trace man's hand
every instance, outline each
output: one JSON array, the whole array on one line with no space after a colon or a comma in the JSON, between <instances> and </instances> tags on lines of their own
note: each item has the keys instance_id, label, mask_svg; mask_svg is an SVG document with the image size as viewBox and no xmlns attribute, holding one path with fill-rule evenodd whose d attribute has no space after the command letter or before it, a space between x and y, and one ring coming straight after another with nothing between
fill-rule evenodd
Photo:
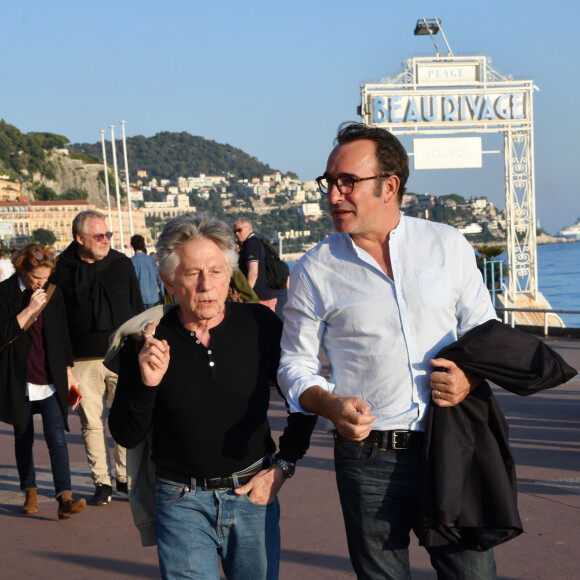
<instances>
[{"instance_id":1,"label":"man's hand","mask_svg":"<svg viewBox=\"0 0 580 580\"><path fill-rule=\"evenodd\" d=\"M435 404L441 407L449 407L457 405L468 395L470 391L477 387L481 381L481 379L465 372L457 366L454 362L441 358L429 360L434 367L444 369L432 372L430 376L430 387L433 389L432 394L432 398Z\"/></svg>"},{"instance_id":2,"label":"man's hand","mask_svg":"<svg viewBox=\"0 0 580 580\"><path fill-rule=\"evenodd\" d=\"M277 465L273 465L268 468L257 473L250 481L234 490L237 495L249 494L247 495L254 503L263 505L271 503L274 500L286 478L282 469Z\"/></svg>"},{"instance_id":3,"label":"man's hand","mask_svg":"<svg viewBox=\"0 0 580 580\"><path fill-rule=\"evenodd\" d=\"M307 389L300 397L300 405L305 409L331 420L341 436L356 441L361 441L367 437L372 429L371 423L377 418L370 414L371 407L361 399L356 397L342 397L334 395L316 385Z\"/></svg>"},{"instance_id":4,"label":"man's hand","mask_svg":"<svg viewBox=\"0 0 580 580\"><path fill-rule=\"evenodd\" d=\"M155 327L158 323L154 322L146 326L143 332L145 343L143 347L139 353L138 358L143 383L148 386L158 386L168 368L170 357L169 350L169 346L166 340L160 341L154 338L153 333Z\"/></svg>"},{"instance_id":5,"label":"man's hand","mask_svg":"<svg viewBox=\"0 0 580 580\"><path fill-rule=\"evenodd\" d=\"M78 379L76 377L73 372L71 367L67 367L67 377L69 390L71 386L75 386L78 387L79 383Z\"/></svg>"}]
</instances>

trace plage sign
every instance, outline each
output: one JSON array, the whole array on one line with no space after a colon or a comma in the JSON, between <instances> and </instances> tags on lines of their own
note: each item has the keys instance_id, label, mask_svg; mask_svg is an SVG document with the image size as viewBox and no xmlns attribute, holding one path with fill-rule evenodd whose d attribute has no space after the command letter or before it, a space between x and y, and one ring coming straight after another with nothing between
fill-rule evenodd
<instances>
[{"instance_id":1,"label":"plage sign","mask_svg":"<svg viewBox=\"0 0 580 580\"><path fill-rule=\"evenodd\" d=\"M418 139L413 139L414 165L414 169L444 169L467 168L482 168L482 142L480 137L469 137L467 138L440 138Z\"/></svg>"}]
</instances>

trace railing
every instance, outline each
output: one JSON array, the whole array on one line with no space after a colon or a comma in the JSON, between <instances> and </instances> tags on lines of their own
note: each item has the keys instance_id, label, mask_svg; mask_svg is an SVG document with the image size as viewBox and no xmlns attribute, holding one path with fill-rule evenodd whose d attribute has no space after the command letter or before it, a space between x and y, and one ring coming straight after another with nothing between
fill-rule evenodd
<instances>
[{"instance_id":1,"label":"railing","mask_svg":"<svg viewBox=\"0 0 580 580\"><path fill-rule=\"evenodd\" d=\"M580 310L555 309L549 308L529 308L507 307L495 307L496 312L504 312L504 323L508 324L508 312L523 312L544 313L544 325L543 323L544 331L544 336L548 337L548 330L549 328L548 319L551 314L555 315L560 314L573 314L580 315ZM511 318L511 326L515 327L515 320L513 316Z\"/></svg>"},{"instance_id":2,"label":"railing","mask_svg":"<svg viewBox=\"0 0 580 580\"><path fill-rule=\"evenodd\" d=\"M484 257L483 264L483 275L484 283L488 289L491 295L493 305L496 306L496 295L502 293L505 289L504 277L503 272L504 264L504 260L489 260ZM496 276L496 270L498 270L498 276ZM498 268L495 267L497 263Z\"/></svg>"}]
</instances>

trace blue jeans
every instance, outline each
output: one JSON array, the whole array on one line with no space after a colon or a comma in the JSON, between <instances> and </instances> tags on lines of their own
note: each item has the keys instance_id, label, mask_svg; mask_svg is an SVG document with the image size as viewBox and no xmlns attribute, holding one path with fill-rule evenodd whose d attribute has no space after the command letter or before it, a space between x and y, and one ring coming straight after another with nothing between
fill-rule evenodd
<instances>
[{"instance_id":1,"label":"blue jeans","mask_svg":"<svg viewBox=\"0 0 580 580\"><path fill-rule=\"evenodd\" d=\"M420 451L411 449L394 450L380 449L376 444L350 441L336 434L334 452L337 484L345 523L350 558L358 578L372 580L406 580L411 578L408 549L419 479ZM492 580L496 578L495 561L492 550L481 552L449 546L428 549L431 561L439 579Z\"/></svg>"},{"instance_id":2,"label":"blue jeans","mask_svg":"<svg viewBox=\"0 0 580 580\"><path fill-rule=\"evenodd\" d=\"M245 495L237 496L231 488L208 491L196 488L194 479L189 486L155 477L155 529L161 574L164 580L184 579L219 580L219 560L226 576L229 580L274 580L278 578L280 553L279 504L277 499L268 505L260 505L253 502Z\"/></svg>"},{"instance_id":3,"label":"blue jeans","mask_svg":"<svg viewBox=\"0 0 580 580\"><path fill-rule=\"evenodd\" d=\"M33 413L41 413L44 435L49 452L54 485L57 498L64 491L71 491L71 481L68 450L65 435L65 421L55 393L46 399L32 402L27 399L25 403L22 424L14 427L16 460L20 481L20 486L22 490L36 488L35 469L33 457L34 429Z\"/></svg>"}]
</instances>

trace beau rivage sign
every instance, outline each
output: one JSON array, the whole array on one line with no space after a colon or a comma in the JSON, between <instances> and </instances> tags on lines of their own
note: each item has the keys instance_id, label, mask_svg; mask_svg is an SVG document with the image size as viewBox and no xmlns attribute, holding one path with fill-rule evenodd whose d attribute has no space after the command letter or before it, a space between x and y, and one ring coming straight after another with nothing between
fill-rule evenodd
<instances>
[{"instance_id":1,"label":"beau rivage sign","mask_svg":"<svg viewBox=\"0 0 580 580\"><path fill-rule=\"evenodd\" d=\"M386 128L395 133L414 133L420 128L420 132L460 132L464 130L497 131L499 127L510 125L522 126L532 121L532 96L534 88L532 81L515 81L510 77L503 77L494 71L485 57L447 57L428 58L416 57L407 61L405 69L394 79L385 79L380 83L363 85L361 92L361 102L360 113L365 123Z\"/></svg>"},{"instance_id":2,"label":"beau rivage sign","mask_svg":"<svg viewBox=\"0 0 580 580\"><path fill-rule=\"evenodd\" d=\"M376 84L366 84L361 87L361 102L359 113L366 124L384 128L397 135L413 135L414 159L415 169L482 168L481 137L449 138L451 134L470 134L504 133L504 151L508 266L510 299L514 300L522 294L535 300L538 295L533 136L533 94L536 89L532 80L515 80L511 76L502 76L491 67L491 59L482 56L464 57L449 55L432 58L416 57L407 60L402 71L393 79L387 78ZM441 134L445 138L432 138Z\"/></svg>"}]
</instances>

